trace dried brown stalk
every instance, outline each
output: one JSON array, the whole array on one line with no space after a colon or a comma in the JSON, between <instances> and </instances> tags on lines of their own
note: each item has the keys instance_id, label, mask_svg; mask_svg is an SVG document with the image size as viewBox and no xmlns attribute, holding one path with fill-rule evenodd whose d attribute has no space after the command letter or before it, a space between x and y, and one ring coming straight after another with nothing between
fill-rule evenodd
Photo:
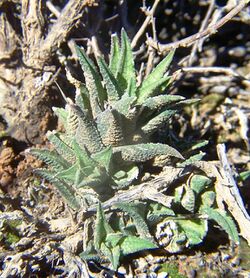
<instances>
[{"instance_id":1,"label":"dried brown stalk","mask_svg":"<svg viewBox=\"0 0 250 278\"><path fill-rule=\"evenodd\" d=\"M72 29L76 24L82 14L84 8L95 4L95 0L70 0L63 9L53 25L49 27L49 22L45 22L43 15L43 7L44 1L40 0L20 0L21 8L21 14L19 15L21 19L22 35L16 34L4 13L1 14L0 23L0 43L0 58L2 63L0 65L0 85L1 91L0 108L1 114L8 126L9 135L18 140L34 143L41 142L43 135L47 129L51 119L51 111L48 105L50 98L47 94L49 84L54 80L58 70L52 61L56 51L60 45L64 42ZM51 30L46 34L47 29ZM14 56L15 52L19 54ZM13 62L16 66L12 66Z\"/></svg>"},{"instance_id":2,"label":"dried brown stalk","mask_svg":"<svg viewBox=\"0 0 250 278\"><path fill-rule=\"evenodd\" d=\"M217 32L219 28L220 28L230 20L242 10L243 10L250 1L250 0L243 0L245 1L240 1L235 7L215 24L209 26L204 30L195 34L183 39L176 42L165 44L161 44L151 38L148 39L147 44L158 50L158 52L163 53L172 49L174 49L180 47L189 47L202 38L211 36L212 35Z\"/></svg>"}]
</instances>

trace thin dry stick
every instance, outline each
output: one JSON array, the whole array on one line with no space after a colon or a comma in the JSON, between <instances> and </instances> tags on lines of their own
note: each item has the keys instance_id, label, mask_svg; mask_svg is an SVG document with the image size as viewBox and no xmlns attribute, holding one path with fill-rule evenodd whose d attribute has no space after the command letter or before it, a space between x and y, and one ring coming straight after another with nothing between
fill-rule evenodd
<instances>
[{"instance_id":1,"label":"thin dry stick","mask_svg":"<svg viewBox=\"0 0 250 278\"><path fill-rule=\"evenodd\" d=\"M244 1L240 1L240 3L236 6L227 14L220 20L216 23L212 25L207 27L204 31L200 32L197 33L181 40L176 42L165 44L160 44L156 41L155 41L151 38L148 39L147 44L148 44L159 51L161 53L180 47L189 47L192 45L198 40L207 36L210 36L218 31L219 28L221 27L230 20L242 10L243 10L250 1L250 0L246 0Z\"/></svg>"},{"instance_id":2,"label":"thin dry stick","mask_svg":"<svg viewBox=\"0 0 250 278\"><path fill-rule=\"evenodd\" d=\"M133 39L131 43L132 50L135 46L136 46L138 41L145 31L152 18L154 14L158 4L159 4L160 0L155 0L155 1L151 9L151 10L146 13L147 16L141 27L136 34Z\"/></svg>"},{"instance_id":3,"label":"thin dry stick","mask_svg":"<svg viewBox=\"0 0 250 278\"><path fill-rule=\"evenodd\" d=\"M152 47L148 46L148 59L146 64L145 77L147 77L152 70L154 65L155 52L157 52ZM154 19L152 14L152 17L151 21L153 36L154 40L157 40L157 37L155 25L155 17Z\"/></svg>"},{"instance_id":4,"label":"thin dry stick","mask_svg":"<svg viewBox=\"0 0 250 278\"><path fill-rule=\"evenodd\" d=\"M220 192L223 197L223 201L227 204L229 210L238 224L241 234L247 241L250 246L250 218L246 210L240 194L239 190L233 177L231 168L227 159L226 153L226 149L224 144L217 144L217 151L222 167L221 171L220 169L221 178L218 179L217 188Z\"/></svg>"},{"instance_id":5,"label":"thin dry stick","mask_svg":"<svg viewBox=\"0 0 250 278\"><path fill-rule=\"evenodd\" d=\"M82 12L81 12L85 7L89 6L94 5L96 1L94 0L70 0L61 12L59 17L53 26L52 26L51 30L40 47L40 52L44 55L51 55L49 54L57 49L57 48L66 38L71 29L74 27L77 20L81 18L82 16Z\"/></svg>"},{"instance_id":6,"label":"thin dry stick","mask_svg":"<svg viewBox=\"0 0 250 278\"><path fill-rule=\"evenodd\" d=\"M218 73L227 75L238 78L243 80L247 79L246 78L238 73L234 70L230 68L226 67L183 67L183 68L175 72L177 73L174 73L178 75L181 73L202 73L200 74L209 73Z\"/></svg>"},{"instance_id":7,"label":"thin dry stick","mask_svg":"<svg viewBox=\"0 0 250 278\"><path fill-rule=\"evenodd\" d=\"M60 10L59 12L58 8L55 7L51 1L46 1L46 5L47 7L51 12L51 13L55 15L57 19L60 15Z\"/></svg>"},{"instance_id":8,"label":"thin dry stick","mask_svg":"<svg viewBox=\"0 0 250 278\"><path fill-rule=\"evenodd\" d=\"M215 2L215 0L212 0L209 6L208 10L199 30L199 32L200 32L204 31L206 27L211 16L212 12L214 8ZM199 47L200 49L202 44L202 43L200 42L204 40L202 39L198 40L197 40L193 46L191 52L188 62L188 65L191 66L194 60L194 58Z\"/></svg>"},{"instance_id":9,"label":"thin dry stick","mask_svg":"<svg viewBox=\"0 0 250 278\"><path fill-rule=\"evenodd\" d=\"M180 168L166 167L165 171L161 175L154 179L148 182L142 183L133 187L128 190L119 191L116 195L107 201L102 203L102 207L105 209L111 208L115 204L123 202L130 202L136 200L142 200L151 199L151 196L154 201L157 199L159 203L162 203L162 195L156 197L155 191L159 192L168 188L173 182L182 177L188 174ZM96 205L89 207L88 212L92 212L96 211ZM169 202L168 196L166 196L165 203Z\"/></svg>"}]
</instances>

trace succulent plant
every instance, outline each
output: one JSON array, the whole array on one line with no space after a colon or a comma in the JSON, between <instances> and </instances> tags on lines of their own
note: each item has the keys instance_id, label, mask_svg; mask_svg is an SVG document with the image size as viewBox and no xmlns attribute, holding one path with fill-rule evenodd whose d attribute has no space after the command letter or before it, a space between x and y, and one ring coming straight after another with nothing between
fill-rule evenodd
<instances>
[{"instance_id":1,"label":"succulent plant","mask_svg":"<svg viewBox=\"0 0 250 278\"><path fill-rule=\"evenodd\" d=\"M112 36L111 52L108 65L102 57L97 58L97 67L81 48L76 47L77 52L84 76L85 82L78 85L76 89L75 101L66 98L66 108L54 108L55 113L64 126L65 132L49 131L47 136L54 148L53 150L41 149L31 149L30 152L49 165L49 169L36 169L35 172L49 181L56 187L72 209L77 210L82 209L86 211L91 207L96 206L97 215L91 228L95 236L86 240L88 248L80 255L86 260L96 260L102 254L109 258L116 269L122 256L142 250L164 246L169 252L177 252L188 246L199 244L206 235L208 227L207 223L208 219L212 219L220 223L224 221L224 228L233 241L237 241L237 231L231 218L218 212L215 200L209 201L214 193L211 189L211 180L204 176L191 174L189 180L184 184L177 186L171 198L170 208L148 199L144 202L137 200L132 203L117 202L113 207L115 213L104 211L100 202L108 201L120 191L127 192L136 184L140 183L140 179L143 175L143 166L145 162L154 160L154 165L163 160L166 166L171 161L171 157L175 158L178 166L183 168L202 158L202 154L194 155L185 160L182 154L177 150L169 145L152 141L152 135L156 132L175 114L185 105L197 100L186 100L181 96L165 94L172 78L166 73L174 55L174 51L170 52L140 84L138 85L132 50L126 33L122 29L121 36L121 43L116 35ZM202 146L204 142L194 145L193 150Z\"/></svg>"},{"instance_id":2,"label":"succulent plant","mask_svg":"<svg viewBox=\"0 0 250 278\"><path fill-rule=\"evenodd\" d=\"M137 85L133 56L130 44L125 31L122 31L120 48L117 36L113 36L109 65L100 57L97 61L99 72L94 64L87 56L83 49L76 47L85 78L85 84L81 84L77 90L74 104L68 98L66 108L53 108L65 128L65 133L48 132L47 137L54 146L54 151L34 149L30 152L51 166L51 170L43 169L36 170L37 173L56 185L61 194L65 197L72 208L79 208L80 204L76 196L80 189L93 189L92 199L87 197L86 204L109 198L115 190L129 186L139 175L139 164L161 155L170 156L183 159L182 155L175 149L168 145L150 142L150 136L178 110L185 102L184 97L164 94L163 93L170 81L170 77L166 73L175 52L170 52L168 56L153 70L141 84Z\"/></svg>"}]
</instances>

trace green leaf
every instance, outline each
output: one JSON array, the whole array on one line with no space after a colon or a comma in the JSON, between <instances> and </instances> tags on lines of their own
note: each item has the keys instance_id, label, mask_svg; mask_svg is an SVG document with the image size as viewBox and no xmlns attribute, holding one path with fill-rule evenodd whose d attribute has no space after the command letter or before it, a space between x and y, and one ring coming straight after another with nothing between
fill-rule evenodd
<instances>
[{"instance_id":1,"label":"green leaf","mask_svg":"<svg viewBox=\"0 0 250 278\"><path fill-rule=\"evenodd\" d=\"M119 189L125 187L129 186L134 180L138 178L139 172L139 168L135 165L134 166L133 164L126 167L127 168L123 167L123 170L119 170L112 175L114 176L112 176L115 183L118 187Z\"/></svg>"},{"instance_id":2,"label":"green leaf","mask_svg":"<svg viewBox=\"0 0 250 278\"><path fill-rule=\"evenodd\" d=\"M184 97L177 95L158 95L160 96L151 97L145 100L146 101L142 103L143 107L146 107L152 110L160 109L161 108L165 106L179 101L184 100Z\"/></svg>"},{"instance_id":3,"label":"green leaf","mask_svg":"<svg viewBox=\"0 0 250 278\"><path fill-rule=\"evenodd\" d=\"M183 195L184 193L184 185L180 185L182 186L178 186L176 189L175 187L174 198L175 203L180 203Z\"/></svg>"},{"instance_id":4,"label":"green leaf","mask_svg":"<svg viewBox=\"0 0 250 278\"><path fill-rule=\"evenodd\" d=\"M65 128L66 132L66 136L69 137L69 142L68 142L70 145L72 140L76 134L79 124L78 117L74 110L75 109L72 109L73 104L68 104L67 103L66 108L68 112L67 122Z\"/></svg>"},{"instance_id":5,"label":"green leaf","mask_svg":"<svg viewBox=\"0 0 250 278\"><path fill-rule=\"evenodd\" d=\"M122 91L115 77L112 72L108 67L103 58L99 58L98 61L99 68L103 78L104 84L106 85L107 97L108 101L111 103L113 102L111 101L115 101L119 100L121 95L122 95Z\"/></svg>"},{"instance_id":6,"label":"green leaf","mask_svg":"<svg viewBox=\"0 0 250 278\"><path fill-rule=\"evenodd\" d=\"M192 213L194 213L195 205L195 196L194 192L190 187L186 186L185 187L185 191L183 196L181 200L181 205L187 210Z\"/></svg>"},{"instance_id":7,"label":"green leaf","mask_svg":"<svg viewBox=\"0 0 250 278\"><path fill-rule=\"evenodd\" d=\"M89 98L89 94L88 90L84 84L81 84L79 89L77 91L76 89L75 104L78 106L86 113L89 115L87 116L91 116L91 107Z\"/></svg>"},{"instance_id":8,"label":"green leaf","mask_svg":"<svg viewBox=\"0 0 250 278\"><path fill-rule=\"evenodd\" d=\"M64 142L59 136L59 134L55 131L48 131L47 133L47 137L49 141L53 144L55 148L58 153L59 154L66 160L70 162L74 162L75 161L75 157L74 152L71 147Z\"/></svg>"},{"instance_id":9,"label":"green leaf","mask_svg":"<svg viewBox=\"0 0 250 278\"><path fill-rule=\"evenodd\" d=\"M196 162L199 161L203 160L201 159L207 154L201 151L199 153L189 157L189 158L182 162L178 162L177 165L179 167L185 167L189 165L191 165Z\"/></svg>"},{"instance_id":10,"label":"green leaf","mask_svg":"<svg viewBox=\"0 0 250 278\"><path fill-rule=\"evenodd\" d=\"M124 161L139 162L143 162L151 159L155 157L160 155L164 155L173 156L178 158L183 159L182 155L175 149L165 144L155 143L147 143L149 144L144 144L128 145L124 146L116 147L113 148L114 153L119 153Z\"/></svg>"},{"instance_id":11,"label":"green leaf","mask_svg":"<svg viewBox=\"0 0 250 278\"><path fill-rule=\"evenodd\" d=\"M243 181L247 180L250 176L250 170L242 172L239 174L240 179Z\"/></svg>"},{"instance_id":12,"label":"green leaf","mask_svg":"<svg viewBox=\"0 0 250 278\"><path fill-rule=\"evenodd\" d=\"M136 80L134 78L130 78L130 81L129 79L127 87L126 92L129 96L134 97L136 96Z\"/></svg>"},{"instance_id":13,"label":"green leaf","mask_svg":"<svg viewBox=\"0 0 250 278\"><path fill-rule=\"evenodd\" d=\"M78 126L76 131L75 138L76 141L79 145L82 148L86 147L87 149L90 153L94 153L100 151L104 148L101 137L97 129L94 124L84 113L79 107L75 105L71 105L71 108L73 112L74 112L78 119Z\"/></svg>"},{"instance_id":14,"label":"green leaf","mask_svg":"<svg viewBox=\"0 0 250 278\"><path fill-rule=\"evenodd\" d=\"M106 99L106 94L101 82L101 78L95 66L91 60L86 55L84 50L77 46L76 47L76 51L79 58L80 64L81 64L85 79L87 89L88 89L91 107L92 108L93 118L97 118L95 117L101 112L101 108L102 108Z\"/></svg>"},{"instance_id":15,"label":"green leaf","mask_svg":"<svg viewBox=\"0 0 250 278\"><path fill-rule=\"evenodd\" d=\"M57 107L52 107L52 109L55 114L58 118L61 123L65 126L66 126L68 114L68 111L66 109Z\"/></svg>"},{"instance_id":16,"label":"green leaf","mask_svg":"<svg viewBox=\"0 0 250 278\"><path fill-rule=\"evenodd\" d=\"M190 186L195 193L198 194L202 191L208 186L211 184L212 180L207 177L203 175L201 175L195 174L197 175L193 175L190 180Z\"/></svg>"},{"instance_id":17,"label":"green leaf","mask_svg":"<svg viewBox=\"0 0 250 278\"><path fill-rule=\"evenodd\" d=\"M127 92L125 93L124 93L121 99L113 104L113 109L117 111L121 114L128 118L129 118L131 108L134 106L136 99L135 97L129 96L128 92Z\"/></svg>"},{"instance_id":18,"label":"green leaf","mask_svg":"<svg viewBox=\"0 0 250 278\"><path fill-rule=\"evenodd\" d=\"M109 67L114 76L116 76L118 69L120 55L120 51L119 40L117 34L113 34L111 38L111 47L110 60Z\"/></svg>"},{"instance_id":19,"label":"green leaf","mask_svg":"<svg viewBox=\"0 0 250 278\"><path fill-rule=\"evenodd\" d=\"M165 123L175 114L176 114L177 110L169 109L160 113L156 116L150 120L149 119L148 123L143 126L142 129L145 134L150 134L154 132Z\"/></svg>"},{"instance_id":20,"label":"green leaf","mask_svg":"<svg viewBox=\"0 0 250 278\"><path fill-rule=\"evenodd\" d=\"M71 164L67 162L64 158L60 156L54 151L52 151L44 149L30 149L30 151L29 152L36 157L52 167L54 169L52 170L58 171L63 170L71 166Z\"/></svg>"},{"instance_id":21,"label":"green leaf","mask_svg":"<svg viewBox=\"0 0 250 278\"><path fill-rule=\"evenodd\" d=\"M121 251L123 256L130 254L144 250L153 249L157 248L157 245L156 245L149 240L141 238L134 236L128 236L124 238L123 238L120 244Z\"/></svg>"},{"instance_id":22,"label":"green leaf","mask_svg":"<svg viewBox=\"0 0 250 278\"><path fill-rule=\"evenodd\" d=\"M120 246L118 245L116 246L111 249L112 257L111 256L110 260L114 269L116 270L118 268L121 254Z\"/></svg>"},{"instance_id":23,"label":"green leaf","mask_svg":"<svg viewBox=\"0 0 250 278\"><path fill-rule=\"evenodd\" d=\"M190 150L190 152L201 148L207 145L208 145L209 141L207 140L200 140L200 141L193 143L192 146L191 145L189 152Z\"/></svg>"},{"instance_id":24,"label":"green leaf","mask_svg":"<svg viewBox=\"0 0 250 278\"><path fill-rule=\"evenodd\" d=\"M134 62L131 46L130 42L126 33L124 29L122 29L121 34L121 51L119 59L117 72L116 75L118 82L118 83L120 87L123 92L128 88L128 84L132 78L135 81L131 84L136 84L135 79L136 81Z\"/></svg>"},{"instance_id":25,"label":"green leaf","mask_svg":"<svg viewBox=\"0 0 250 278\"><path fill-rule=\"evenodd\" d=\"M149 207L147 218L147 224L148 222L150 226L155 224L163 219L164 217L169 216L175 216L175 214L174 210L173 210L158 203L151 203Z\"/></svg>"},{"instance_id":26,"label":"green leaf","mask_svg":"<svg viewBox=\"0 0 250 278\"><path fill-rule=\"evenodd\" d=\"M146 208L142 207L145 206L141 203L135 204L122 203L118 203L114 205L114 207L120 209L133 219L133 223L135 226L139 235L144 237L147 238L151 238L151 235L149 231L147 224L142 215L142 211Z\"/></svg>"},{"instance_id":27,"label":"green leaf","mask_svg":"<svg viewBox=\"0 0 250 278\"><path fill-rule=\"evenodd\" d=\"M97 207L97 211L95 227L94 236L94 245L96 250L98 250L101 248L101 244L104 243L105 243L107 235L110 233L113 233L113 231L109 224L108 223L105 217L104 212L101 206L101 203L99 203Z\"/></svg>"},{"instance_id":28,"label":"green leaf","mask_svg":"<svg viewBox=\"0 0 250 278\"><path fill-rule=\"evenodd\" d=\"M79 167L83 168L87 166L93 168L97 165L93 159L91 157L89 152L87 151L85 146L83 146L83 148L80 147L78 143L74 140L73 139L72 146L74 150L76 156Z\"/></svg>"},{"instance_id":29,"label":"green leaf","mask_svg":"<svg viewBox=\"0 0 250 278\"><path fill-rule=\"evenodd\" d=\"M40 176L44 178L53 184L58 190L62 196L66 201L69 205L71 207L76 210L80 208L80 206L78 201L76 197L76 193L74 189L69 185L63 181L60 180L55 177L57 173L49 171L46 169L36 169L34 172Z\"/></svg>"},{"instance_id":30,"label":"green leaf","mask_svg":"<svg viewBox=\"0 0 250 278\"><path fill-rule=\"evenodd\" d=\"M208 207L212 207L214 204L216 199L216 195L214 191L205 191L201 196L202 206Z\"/></svg>"},{"instance_id":31,"label":"green leaf","mask_svg":"<svg viewBox=\"0 0 250 278\"><path fill-rule=\"evenodd\" d=\"M99 114L96 120L97 128L101 137L102 141L105 146L109 146L109 145L113 146L117 146L122 144L124 140L123 129L122 130L123 125L122 124L121 115L114 109L106 109L106 110Z\"/></svg>"},{"instance_id":32,"label":"green leaf","mask_svg":"<svg viewBox=\"0 0 250 278\"><path fill-rule=\"evenodd\" d=\"M202 214L207 214L208 218L208 219L213 220L227 233L230 239L234 242L238 244L239 242L239 237L236 225L232 218L227 214L226 213L219 210L220 209L215 209L205 206L203 206L200 210Z\"/></svg>"},{"instance_id":33,"label":"green leaf","mask_svg":"<svg viewBox=\"0 0 250 278\"><path fill-rule=\"evenodd\" d=\"M163 78L164 75L167 69L172 61L175 51L171 51L157 66L148 76L143 82L139 88L137 92L138 96L138 103L143 103L152 93L155 89L165 82L170 77L167 77ZM160 80L164 80L163 82L159 83ZM158 82L159 84L155 83Z\"/></svg>"},{"instance_id":34,"label":"green leaf","mask_svg":"<svg viewBox=\"0 0 250 278\"><path fill-rule=\"evenodd\" d=\"M104 168L105 168L108 173L110 170L111 163L112 157L112 149L110 146L101 151L92 155L92 158L100 165Z\"/></svg>"},{"instance_id":35,"label":"green leaf","mask_svg":"<svg viewBox=\"0 0 250 278\"><path fill-rule=\"evenodd\" d=\"M177 220L178 225L179 225L184 232L188 240L188 245L190 246L200 244L203 240L207 233L208 229L208 225L207 220L196 219L190 220L184 219L186 220Z\"/></svg>"},{"instance_id":36,"label":"green leaf","mask_svg":"<svg viewBox=\"0 0 250 278\"><path fill-rule=\"evenodd\" d=\"M79 167L78 163L77 163L73 165L67 169L63 170L64 171L57 172L56 177L62 179L64 179L73 183L75 182L77 174L79 175L78 171L79 172L82 173L82 172ZM86 176L82 174L82 178L83 178Z\"/></svg>"},{"instance_id":37,"label":"green leaf","mask_svg":"<svg viewBox=\"0 0 250 278\"><path fill-rule=\"evenodd\" d=\"M105 244L108 248L112 248L118 245L122 238L124 238L124 235L123 234L118 232L119 233L109 233L106 238L105 240Z\"/></svg>"},{"instance_id":38,"label":"green leaf","mask_svg":"<svg viewBox=\"0 0 250 278\"><path fill-rule=\"evenodd\" d=\"M152 97L157 94L157 89L163 84L170 81L170 77L169 76L165 76L155 80L146 86L144 85L144 81L141 85L137 90L136 92L138 97L137 99L137 103L140 104L141 104L150 97Z\"/></svg>"}]
</instances>

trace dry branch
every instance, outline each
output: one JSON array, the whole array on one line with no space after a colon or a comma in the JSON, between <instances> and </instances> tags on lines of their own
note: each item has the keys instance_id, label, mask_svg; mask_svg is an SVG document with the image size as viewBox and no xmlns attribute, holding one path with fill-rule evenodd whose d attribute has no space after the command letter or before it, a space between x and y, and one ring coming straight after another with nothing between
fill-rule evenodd
<instances>
[{"instance_id":1,"label":"dry branch","mask_svg":"<svg viewBox=\"0 0 250 278\"><path fill-rule=\"evenodd\" d=\"M82 16L82 12L85 7L94 5L96 1L94 0L84 0L86 1L78 0L70 0L64 8L61 13L59 17L52 27L51 30L44 41L41 46L41 52L46 54L49 55L59 47L61 43L65 40L71 30L75 25L78 19L79 20Z\"/></svg>"},{"instance_id":2,"label":"dry branch","mask_svg":"<svg viewBox=\"0 0 250 278\"><path fill-rule=\"evenodd\" d=\"M215 185L217 204L221 209L225 210L224 206L226 205L228 209L237 223L239 227L241 236L250 244L250 218L246 210L238 189L237 185L233 177L231 168L227 159L225 148L225 144L217 144L217 150L218 156L220 160L220 165L218 165L204 161L195 163L195 166L205 172L207 176L216 178Z\"/></svg>"},{"instance_id":3,"label":"dry branch","mask_svg":"<svg viewBox=\"0 0 250 278\"><path fill-rule=\"evenodd\" d=\"M157 7L160 1L161 0L155 0L155 1L152 7L149 11L146 12L147 17L134 37L131 43L131 47L134 48L137 44L138 41L145 31L150 22L151 21Z\"/></svg>"},{"instance_id":4,"label":"dry branch","mask_svg":"<svg viewBox=\"0 0 250 278\"><path fill-rule=\"evenodd\" d=\"M111 208L114 205L118 203L124 203L131 202L135 200L146 200L150 199L157 202L167 205L171 199L166 195L163 201L163 195L158 193L162 191L166 191L171 184L175 181L179 179L187 174L183 169L179 168L170 167L166 167L164 171L156 178L152 180L138 185L133 187L128 190L121 191L117 193L114 197L107 201L102 203L102 207L105 209ZM89 208L88 211L91 212L96 211L96 205Z\"/></svg>"},{"instance_id":5,"label":"dry branch","mask_svg":"<svg viewBox=\"0 0 250 278\"><path fill-rule=\"evenodd\" d=\"M250 0L243 0L245 1L240 1L234 8L216 23L207 27L206 29L202 31L183 39L176 42L165 44L161 44L151 38L148 39L147 44L158 50L158 52L162 53L179 47L189 47L195 43L196 41L201 39L205 37L208 37L212 35L217 32L219 28L220 28L230 20L242 10L243 10L250 1Z\"/></svg>"},{"instance_id":6,"label":"dry branch","mask_svg":"<svg viewBox=\"0 0 250 278\"><path fill-rule=\"evenodd\" d=\"M95 0L72 0L68 1L55 23L49 27L50 21L46 22L43 16L43 7L44 1L40 0L21 0L21 13L19 16L21 20L22 36L11 27L10 18L1 13L0 30L0 41L6 42L0 45L0 59L4 62L0 64L0 86L2 93L0 97L0 108L1 114L8 126L8 135L18 140L27 142L36 143L41 142L50 122L52 115L51 109L47 105L50 98L47 94L48 87L58 74L58 70L52 61L55 52L61 44L67 37L81 16L84 8L95 4ZM15 67L10 66L10 62L15 63ZM16 51L18 54L16 58L13 54ZM50 32L46 35L46 30Z\"/></svg>"},{"instance_id":7,"label":"dry branch","mask_svg":"<svg viewBox=\"0 0 250 278\"><path fill-rule=\"evenodd\" d=\"M231 168L227 159L225 145L223 144L217 144L217 151L220 161L222 167L220 170L221 179L219 177L217 185L219 187L218 190L220 190L220 195L222 194L224 201L228 207L229 210L237 222L238 223L241 235L246 239L250 246L250 218L246 210L236 183L233 177Z\"/></svg>"}]
</instances>

